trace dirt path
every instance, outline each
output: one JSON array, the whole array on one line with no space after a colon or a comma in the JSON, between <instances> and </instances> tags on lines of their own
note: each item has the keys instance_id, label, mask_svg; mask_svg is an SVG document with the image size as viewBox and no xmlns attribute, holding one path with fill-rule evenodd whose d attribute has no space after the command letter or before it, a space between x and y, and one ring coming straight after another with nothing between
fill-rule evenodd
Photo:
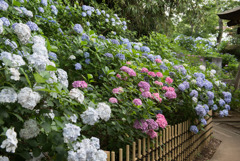
<instances>
[{"instance_id":1,"label":"dirt path","mask_svg":"<svg viewBox=\"0 0 240 161\"><path fill-rule=\"evenodd\" d=\"M218 120L214 120L213 127L213 136L217 139L221 140L222 142L210 161L240 161L240 118L238 119L234 119Z\"/></svg>"}]
</instances>

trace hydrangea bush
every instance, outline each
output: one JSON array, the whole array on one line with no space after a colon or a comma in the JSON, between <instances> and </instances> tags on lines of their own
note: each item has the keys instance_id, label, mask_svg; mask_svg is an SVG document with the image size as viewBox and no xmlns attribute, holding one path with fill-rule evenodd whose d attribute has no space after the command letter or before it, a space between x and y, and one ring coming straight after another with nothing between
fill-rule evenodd
<instances>
[{"instance_id":1,"label":"hydrangea bush","mask_svg":"<svg viewBox=\"0 0 240 161\"><path fill-rule=\"evenodd\" d=\"M193 123L197 118L204 125L204 117L210 109L218 111L220 116L226 116L230 109L231 93L228 92L225 84L219 81L214 70L209 71L202 67L190 67L186 64L181 65L172 57L170 61L162 55L142 42L132 41L125 21L110 10L102 10L100 6L95 7L76 4L72 6L64 6L61 1L54 2L45 0L34 1L1 1L0 6L0 73L1 77L0 100L0 127L1 158L9 158L13 160L34 160L44 158L48 160L106 160L106 154L100 149L109 150L115 150L139 137L148 135L152 138L157 137L157 132L168 125L192 119ZM202 128L194 125L189 129L196 133Z\"/></svg>"}]
</instances>

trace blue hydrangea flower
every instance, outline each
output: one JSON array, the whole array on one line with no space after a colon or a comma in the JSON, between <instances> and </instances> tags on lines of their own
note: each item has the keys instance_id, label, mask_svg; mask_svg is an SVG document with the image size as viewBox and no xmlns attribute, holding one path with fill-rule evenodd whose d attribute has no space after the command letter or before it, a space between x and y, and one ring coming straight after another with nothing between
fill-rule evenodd
<instances>
[{"instance_id":1,"label":"blue hydrangea flower","mask_svg":"<svg viewBox=\"0 0 240 161\"><path fill-rule=\"evenodd\" d=\"M14 50L18 47L16 43L17 42L11 41L8 39L6 39L4 43L6 44L4 45L8 45Z\"/></svg>"},{"instance_id":2,"label":"blue hydrangea flower","mask_svg":"<svg viewBox=\"0 0 240 161\"><path fill-rule=\"evenodd\" d=\"M228 116L228 110L225 109L223 110L224 116Z\"/></svg>"},{"instance_id":3,"label":"blue hydrangea flower","mask_svg":"<svg viewBox=\"0 0 240 161\"><path fill-rule=\"evenodd\" d=\"M127 28L127 26L124 26L122 29L125 31Z\"/></svg>"},{"instance_id":4,"label":"blue hydrangea flower","mask_svg":"<svg viewBox=\"0 0 240 161\"><path fill-rule=\"evenodd\" d=\"M207 114L209 111L209 106L205 104L203 106Z\"/></svg>"},{"instance_id":5,"label":"blue hydrangea flower","mask_svg":"<svg viewBox=\"0 0 240 161\"><path fill-rule=\"evenodd\" d=\"M82 16L85 17L88 15L84 12L82 12Z\"/></svg>"},{"instance_id":6,"label":"blue hydrangea flower","mask_svg":"<svg viewBox=\"0 0 240 161\"><path fill-rule=\"evenodd\" d=\"M186 75L187 74L187 70L184 68L182 68L181 71L182 75Z\"/></svg>"},{"instance_id":7,"label":"blue hydrangea flower","mask_svg":"<svg viewBox=\"0 0 240 161\"><path fill-rule=\"evenodd\" d=\"M157 55L153 57L155 58L153 59L161 59L163 58L159 55Z\"/></svg>"},{"instance_id":8,"label":"blue hydrangea flower","mask_svg":"<svg viewBox=\"0 0 240 161\"><path fill-rule=\"evenodd\" d=\"M207 113L204 107L203 106L198 104L195 108L195 110L198 116L203 117L207 114Z\"/></svg>"},{"instance_id":9,"label":"blue hydrangea flower","mask_svg":"<svg viewBox=\"0 0 240 161\"><path fill-rule=\"evenodd\" d=\"M82 69L82 65L80 63L76 63L75 66L75 70L81 70Z\"/></svg>"},{"instance_id":10,"label":"blue hydrangea flower","mask_svg":"<svg viewBox=\"0 0 240 161\"><path fill-rule=\"evenodd\" d=\"M115 39L112 39L111 41L113 44L120 45L119 41Z\"/></svg>"},{"instance_id":11,"label":"blue hydrangea flower","mask_svg":"<svg viewBox=\"0 0 240 161\"><path fill-rule=\"evenodd\" d=\"M28 10L24 7L20 7L20 8L23 12Z\"/></svg>"},{"instance_id":12,"label":"blue hydrangea flower","mask_svg":"<svg viewBox=\"0 0 240 161\"><path fill-rule=\"evenodd\" d=\"M57 55L53 52L49 52L48 55L49 55L49 59L52 60L56 61L57 59Z\"/></svg>"},{"instance_id":13,"label":"blue hydrangea flower","mask_svg":"<svg viewBox=\"0 0 240 161\"><path fill-rule=\"evenodd\" d=\"M91 55L87 52L84 52L84 57L87 58Z\"/></svg>"},{"instance_id":14,"label":"blue hydrangea flower","mask_svg":"<svg viewBox=\"0 0 240 161\"><path fill-rule=\"evenodd\" d=\"M47 0L41 0L41 4L44 6L47 6L48 4Z\"/></svg>"},{"instance_id":15,"label":"blue hydrangea flower","mask_svg":"<svg viewBox=\"0 0 240 161\"><path fill-rule=\"evenodd\" d=\"M1 0L0 3L0 10L5 11L7 10L9 6L7 2Z\"/></svg>"},{"instance_id":16,"label":"blue hydrangea flower","mask_svg":"<svg viewBox=\"0 0 240 161\"><path fill-rule=\"evenodd\" d=\"M87 64L91 64L89 63L91 62L89 58L87 59L85 59L85 63Z\"/></svg>"},{"instance_id":17,"label":"blue hydrangea flower","mask_svg":"<svg viewBox=\"0 0 240 161\"><path fill-rule=\"evenodd\" d=\"M147 58L148 54L147 53L143 53L142 56L146 56Z\"/></svg>"},{"instance_id":18,"label":"blue hydrangea flower","mask_svg":"<svg viewBox=\"0 0 240 161\"><path fill-rule=\"evenodd\" d=\"M190 85L189 86L189 82L185 81L183 83L185 87L185 89L189 89Z\"/></svg>"},{"instance_id":19,"label":"blue hydrangea flower","mask_svg":"<svg viewBox=\"0 0 240 161\"><path fill-rule=\"evenodd\" d=\"M86 41L84 40L89 41L90 40L89 36L86 34L82 34L82 38L81 36L83 42L84 41Z\"/></svg>"},{"instance_id":20,"label":"blue hydrangea flower","mask_svg":"<svg viewBox=\"0 0 240 161\"><path fill-rule=\"evenodd\" d=\"M51 10L54 15L57 15L58 11L56 7L57 6L51 5Z\"/></svg>"},{"instance_id":21,"label":"blue hydrangea flower","mask_svg":"<svg viewBox=\"0 0 240 161\"><path fill-rule=\"evenodd\" d=\"M39 12L44 13L44 9L42 7L38 7Z\"/></svg>"},{"instance_id":22,"label":"blue hydrangea flower","mask_svg":"<svg viewBox=\"0 0 240 161\"><path fill-rule=\"evenodd\" d=\"M225 101L222 99L219 100L219 104L222 108L225 104Z\"/></svg>"},{"instance_id":23,"label":"blue hydrangea flower","mask_svg":"<svg viewBox=\"0 0 240 161\"><path fill-rule=\"evenodd\" d=\"M105 22L109 22L109 19L105 19Z\"/></svg>"},{"instance_id":24,"label":"blue hydrangea flower","mask_svg":"<svg viewBox=\"0 0 240 161\"><path fill-rule=\"evenodd\" d=\"M163 64L161 66L160 64L160 69L164 70L168 70L168 67Z\"/></svg>"},{"instance_id":25,"label":"blue hydrangea flower","mask_svg":"<svg viewBox=\"0 0 240 161\"><path fill-rule=\"evenodd\" d=\"M103 36L101 35L97 37L100 39L104 40L107 39Z\"/></svg>"},{"instance_id":26,"label":"blue hydrangea flower","mask_svg":"<svg viewBox=\"0 0 240 161\"><path fill-rule=\"evenodd\" d=\"M226 103L225 108L225 109L230 110L230 105L227 105Z\"/></svg>"},{"instance_id":27,"label":"blue hydrangea flower","mask_svg":"<svg viewBox=\"0 0 240 161\"><path fill-rule=\"evenodd\" d=\"M105 14L105 10L100 11L104 14Z\"/></svg>"},{"instance_id":28,"label":"blue hydrangea flower","mask_svg":"<svg viewBox=\"0 0 240 161\"><path fill-rule=\"evenodd\" d=\"M169 72L170 77L174 77L175 73L176 72Z\"/></svg>"},{"instance_id":29,"label":"blue hydrangea flower","mask_svg":"<svg viewBox=\"0 0 240 161\"><path fill-rule=\"evenodd\" d=\"M212 108L212 110L216 111L218 108L218 107L215 103Z\"/></svg>"},{"instance_id":30,"label":"blue hydrangea flower","mask_svg":"<svg viewBox=\"0 0 240 161\"><path fill-rule=\"evenodd\" d=\"M109 19L113 22L115 22L115 19L113 18Z\"/></svg>"},{"instance_id":31,"label":"blue hydrangea flower","mask_svg":"<svg viewBox=\"0 0 240 161\"><path fill-rule=\"evenodd\" d=\"M38 31L38 25L31 21L29 21L25 24L28 25L32 32L33 31Z\"/></svg>"},{"instance_id":32,"label":"blue hydrangea flower","mask_svg":"<svg viewBox=\"0 0 240 161\"><path fill-rule=\"evenodd\" d=\"M205 79L205 75L202 73L194 73L194 75L196 78L200 77L204 80Z\"/></svg>"},{"instance_id":33,"label":"blue hydrangea flower","mask_svg":"<svg viewBox=\"0 0 240 161\"><path fill-rule=\"evenodd\" d=\"M14 23L12 26L13 29L15 29L15 26L19 23Z\"/></svg>"},{"instance_id":34,"label":"blue hydrangea flower","mask_svg":"<svg viewBox=\"0 0 240 161\"><path fill-rule=\"evenodd\" d=\"M107 57L113 58L112 57L114 56L110 53L107 53L103 54Z\"/></svg>"},{"instance_id":35,"label":"blue hydrangea flower","mask_svg":"<svg viewBox=\"0 0 240 161\"><path fill-rule=\"evenodd\" d=\"M125 55L123 54L118 53L115 57L117 57L121 60L125 60Z\"/></svg>"},{"instance_id":36,"label":"blue hydrangea flower","mask_svg":"<svg viewBox=\"0 0 240 161\"><path fill-rule=\"evenodd\" d=\"M153 55L151 54L150 53L147 57L150 61L154 62L154 60L155 60Z\"/></svg>"},{"instance_id":37,"label":"blue hydrangea flower","mask_svg":"<svg viewBox=\"0 0 240 161\"><path fill-rule=\"evenodd\" d=\"M207 125L207 121L203 118L202 117L201 122L204 126Z\"/></svg>"},{"instance_id":38,"label":"blue hydrangea flower","mask_svg":"<svg viewBox=\"0 0 240 161\"><path fill-rule=\"evenodd\" d=\"M83 5L82 8L84 11L90 10L92 8L89 6Z\"/></svg>"},{"instance_id":39,"label":"blue hydrangea flower","mask_svg":"<svg viewBox=\"0 0 240 161\"><path fill-rule=\"evenodd\" d=\"M213 85L210 81L206 80L205 79L203 86L206 88L204 89L211 90L213 87Z\"/></svg>"},{"instance_id":40,"label":"blue hydrangea flower","mask_svg":"<svg viewBox=\"0 0 240 161\"><path fill-rule=\"evenodd\" d=\"M214 99L214 93L210 91L208 91L207 94L209 100L212 99L210 100Z\"/></svg>"},{"instance_id":41,"label":"blue hydrangea flower","mask_svg":"<svg viewBox=\"0 0 240 161\"><path fill-rule=\"evenodd\" d=\"M224 94L224 99L226 103L230 103L231 102L232 94L229 92L222 92L223 96Z\"/></svg>"},{"instance_id":42,"label":"blue hydrangea flower","mask_svg":"<svg viewBox=\"0 0 240 161\"><path fill-rule=\"evenodd\" d=\"M89 15L90 17L92 13L89 9L87 12L88 17Z\"/></svg>"},{"instance_id":43,"label":"blue hydrangea flower","mask_svg":"<svg viewBox=\"0 0 240 161\"><path fill-rule=\"evenodd\" d=\"M213 105L214 103L214 101L212 100L208 100L208 105Z\"/></svg>"},{"instance_id":44,"label":"blue hydrangea flower","mask_svg":"<svg viewBox=\"0 0 240 161\"><path fill-rule=\"evenodd\" d=\"M190 94L191 97L198 97L198 92L196 90L192 90Z\"/></svg>"},{"instance_id":45,"label":"blue hydrangea flower","mask_svg":"<svg viewBox=\"0 0 240 161\"><path fill-rule=\"evenodd\" d=\"M97 15L101 15L101 12L97 9L96 8L96 13Z\"/></svg>"},{"instance_id":46,"label":"blue hydrangea flower","mask_svg":"<svg viewBox=\"0 0 240 161\"><path fill-rule=\"evenodd\" d=\"M122 24L125 25L127 24L126 21L122 21Z\"/></svg>"},{"instance_id":47,"label":"blue hydrangea flower","mask_svg":"<svg viewBox=\"0 0 240 161\"><path fill-rule=\"evenodd\" d=\"M65 7L66 10L70 10L70 7L68 6Z\"/></svg>"},{"instance_id":48,"label":"blue hydrangea flower","mask_svg":"<svg viewBox=\"0 0 240 161\"><path fill-rule=\"evenodd\" d=\"M82 33L83 31L83 29L81 25L79 24L75 24L73 29L78 33Z\"/></svg>"},{"instance_id":49,"label":"blue hydrangea flower","mask_svg":"<svg viewBox=\"0 0 240 161\"><path fill-rule=\"evenodd\" d=\"M196 81L196 85L199 87L203 87L203 83L204 83L203 79L201 77L197 77Z\"/></svg>"},{"instance_id":50,"label":"blue hydrangea flower","mask_svg":"<svg viewBox=\"0 0 240 161\"><path fill-rule=\"evenodd\" d=\"M3 21L3 25L8 27L10 25L10 21L5 17L1 17L0 19Z\"/></svg>"},{"instance_id":51,"label":"blue hydrangea flower","mask_svg":"<svg viewBox=\"0 0 240 161\"><path fill-rule=\"evenodd\" d=\"M86 22L86 25L89 26L90 26L90 22Z\"/></svg>"},{"instance_id":52,"label":"blue hydrangea flower","mask_svg":"<svg viewBox=\"0 0 240 161\"><path fill-rule=\"evenodd\" d=\"M140 46L136 45L134 45L134 49L136 50L140 50Z\"/></svg>"},{"instance_id":53,"label":"blue hydrangea flower","mask_svg":"<svg viewBox=\"0 0 240 161\"><path fill-rule=\"evenodd\" d=\"M223 111L219 111L219 115L220 117L224 117L224 112Z\"/></svg>"},{"instance_id":54,"label":"blue hydrangea flower","mask_svg":"<svg viewBox=\"0 0 240 161\"><path fill-rule=\"evenodd\" d=\"M132 46L130 42L128 43L127 44L126 49L130 50L131 48L132 50Z\"/></svg>"},{"instance_id":55,"label":"blue hydrangea flower","mask_svg":"<svg viewBox=\"0 0 240 161\"><path fill-rule=\"evenodd\" d=\"M179 84L178 88L180 91L184 91L186 89L184 84L182 83L180 84Z\"/></svg>"},{"instance_id":56,"label":"blue hydrangea flower","mask_svg":"<svg viewBox=\"0 0 240 161\"><path fill-rule=\"evenodd\" d=\"M106 17L109 18L111 16L108 14L106 14Z\"/></svg>"},{"instance_id":57,"label":"blue hydrangea flower","mask_svg":"<svg viewBox=\"0 0 240 161\"><path fill-rule=\"evenodd\" d=\"M150 52L150 48L146 46L143 46L140 48L142 52Z\"/></svg>"},{"instance_id":58,"label":"blue hydrangea flower","mask_svg":"<svg viewBox=\"0 0 240 161\"><path fill-rule=\"evenodd\" d=\"M58 31L63 35L64 34L61 28L58 28Z\"/></svg>"},{"instance_id":59,"label":"blue hydrangea flower","mask_svg":"<svg viewBox=\"0 0 240 161\"><path fill-rule=\"evenodd\" d=\"M196 125L191 125L190 127L190 131L196 134L199 132L199 131Z\"/></svg>"}]
</instances>

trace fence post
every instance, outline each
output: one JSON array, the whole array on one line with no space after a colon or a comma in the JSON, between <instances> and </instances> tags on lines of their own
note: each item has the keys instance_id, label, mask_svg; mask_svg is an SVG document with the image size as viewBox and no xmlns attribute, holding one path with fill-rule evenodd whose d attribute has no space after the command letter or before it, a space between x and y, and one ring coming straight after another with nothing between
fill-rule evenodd
<instances>
[{"instance_id":1,"label":"fence post","mask_svg":"<svg viewBox=\"0 0 240 161\"><path fill-rule=\"evenodd\" d=\"M128 144L126 147L126 161L130 161L129 150L129 149L130 148Z\"/></svg>"},{"instance_id":2,"label":"fence post","mask_svg":"<svg viewBox=\"0 0 240 161\"><path fill-rule=\"evenodd\" d=\"M146 161L146 140L147 139L143 138L143 158L144 156L143 161Z\"/></svg>"},{"instance_id":3,"label":"fence post","mask_svg":"<svg viewBox=\"0 0 240 161\"><path fill-rule=\"evenodd\" d=\"M138 158L141 158L142 157L141 150L141 139L138 139Z\"/></svg>"},{"instance_id":4,"label":"fence post","mask_svg":"<svg viewBox=\"0 0 240 161\"><path fill-rule=\"evenodd\" d=\"M119 150L119 161L123 161L123 149L121 147Z\"/></svg>"}]
</instances>

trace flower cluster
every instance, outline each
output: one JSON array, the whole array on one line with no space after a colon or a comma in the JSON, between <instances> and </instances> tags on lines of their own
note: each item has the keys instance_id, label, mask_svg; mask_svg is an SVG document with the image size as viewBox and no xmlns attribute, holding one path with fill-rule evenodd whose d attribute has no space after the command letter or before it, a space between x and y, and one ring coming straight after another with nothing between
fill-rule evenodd
<instances>
[{"instance_id":1,"label":"flower cluster","mask_svg":"<svg viewBox=\"0 0 240 161\"><path fill-rule=\"evenodd\" d=\"M8 152L15 153L15 151L17 147L18 142L17 138L17 134L14 130L14 128L10 128L12 129L8 129L6 132L7 139L4 140L1 145L1 148L6 148L7 153Z\"/></svg>"}]
</instances>

